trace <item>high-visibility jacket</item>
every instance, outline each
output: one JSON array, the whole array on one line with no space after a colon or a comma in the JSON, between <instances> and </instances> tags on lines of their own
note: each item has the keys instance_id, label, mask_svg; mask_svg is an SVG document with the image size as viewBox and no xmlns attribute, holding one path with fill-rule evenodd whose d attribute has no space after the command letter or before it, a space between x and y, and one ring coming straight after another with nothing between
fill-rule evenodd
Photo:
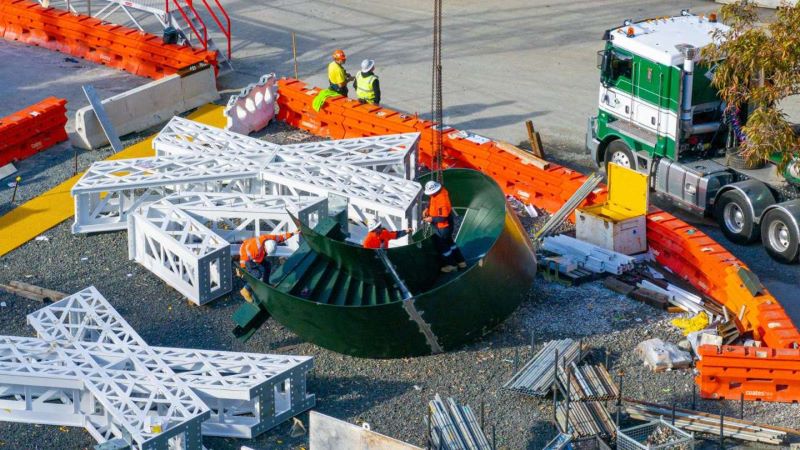
<instances>
[{"instance_id":1,"label":"high-visibility jacket","mask_svg":"<svg viewBox=\"0 0 800 450\"><path fill-rule=\"evenodd\" d=\"M432 218L431 222L438 228L447 228L450 224L450 218L452 210L452 206L449 197L448 191L443 187L440 191L430 197L430 202L427 211L428 215Z\"/></svg>"},{"instance_id":2,"label":"high-visibility jacket","mask_svg":"<svg viewBox=\"0 0 800 450\"><path fill-rule=\"evenodd\" d=\"M376 103L376 93L374 87L375 82L378 78L372 73L365 77L361 71L356 74L355 81L357 98L369 103Z\"/></svg>"},{"instance_id":3,"label":"high-visibility jacket","mask_svg":"<svg viewBox=\"0 0 800 450\"><path fill-rule=\"evenodd\" d=\"M332 61L328 66L328 75L329 81L331 85L341 85L347 82L347 75L345 70L342 65L335 61Z\"/></svg>"},{"instance_id":4,"label":"high-visibility jacket","mask_svg":"<svg viewBox=\"0 0 800 450\"><path fill-rule=\"evenodd\" d=\"M252 261L256 263L261 263L267 255L264 246L264 242L268 240L274 240L278 244L292 237L295 233L287 232L289 233L275 234L266 234L247 239L241 244L239 258L241 267L244 268L247 261Z\"/></svg>"},{"instance_id":5,"label":"high-visibility jacket","mask_svg":"<svg viewBox=\"0 0 800 450\"><path fill-rule=\"evenodd\" d=\"M406 231L403 230L399 231L392 231L381 229L382 230L371 231L367 234L362 243L362 247L370 249L387 248L390 240L401 238L406 235Z\"/></svg>"}]
</instances>

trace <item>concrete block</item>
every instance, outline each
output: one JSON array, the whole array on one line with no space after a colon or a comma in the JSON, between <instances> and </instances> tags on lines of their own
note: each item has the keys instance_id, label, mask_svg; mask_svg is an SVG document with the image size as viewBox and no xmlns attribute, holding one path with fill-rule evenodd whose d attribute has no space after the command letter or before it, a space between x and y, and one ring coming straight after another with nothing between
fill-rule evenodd
<instances>
[{"instance_id":1,"label":"concrete block","mask_svg":"<svg viewBox=\"0 0 800 450\"><path fill-rule=\"evenodd\" d=\"M213 69L209 68L182 76L177 74L162 78L106 99L101 102L119 136L143 130L167 121L175 115L219 99ZM73 146L84 149L92 149L107 145L108 141L91 106L87 106L78 110L75 117L75 132L70 135L70 140Z\"/></svg>"},{"instance_id":2,"label":"concrete block","mask_svg":"<svg viewBox=\"0 0 800 450\"><path fill-rule=\"evenodd\" d=\"M372 431L367 427L360 427L311 410L310 415L310 427L309 446L310 450L337 450L341 449L358 450L423 450L420 448Z\"/></svg>"}]
</instances>

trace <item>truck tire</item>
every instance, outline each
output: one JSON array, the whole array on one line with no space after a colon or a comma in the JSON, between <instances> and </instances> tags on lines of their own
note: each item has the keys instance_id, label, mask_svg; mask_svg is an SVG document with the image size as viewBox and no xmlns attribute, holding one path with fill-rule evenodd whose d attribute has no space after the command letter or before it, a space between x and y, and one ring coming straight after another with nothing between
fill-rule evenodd
<instances>
[{"instance_id":1,"label":"truck tire","mask_svg":"<svg viewBox=\"0 0 800 450\"><path fill-rule=\"evenodd\" d=\"M762 243L768 254L777 261L786 264L791 264L798 260L798 254L800 254L800 230L798 230L797 225L791 216L781 209L773 209L766 214L762 220L761 225L761 233Z\"/></svg>"},{"instance_id":2,"label":"truck tire","mask_svg":"<svg viewBox=\"0 0 800 450\"><path fill-rule=\"evenodd\" d=\"M721 195L714 208L714 215L721 229L727 238L731 241L740 244L746 244L755 241L758 237L760 231L756 224L747 199L738 191L734 190L730 190Z\"/></svg>"},{"instance_id":3,"label":"truck tire","mask_svg":"<svg viewBox=\"0 0 800 450\"><path fill-rule=\"evenodd\" d=\"M604 157L605 163L604 167L607 172L607 167L609 163L613 162L621 166L636 170L634 155L633 153L624 141L618 139L609 143L606 148Z\"/></svg>"}]
</instances>

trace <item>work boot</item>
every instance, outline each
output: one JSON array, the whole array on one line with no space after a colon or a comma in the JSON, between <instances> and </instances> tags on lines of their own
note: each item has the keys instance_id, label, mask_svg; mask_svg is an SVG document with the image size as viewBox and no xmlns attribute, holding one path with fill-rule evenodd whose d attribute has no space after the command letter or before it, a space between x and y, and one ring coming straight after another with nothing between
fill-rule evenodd
<instances>
[{"instance_id":1,"label":"work boot","mask_svg":"<svg viewBox=\"0 0 800 450\"><path fill-rule=\"evenodd\" d=\"M463 261L461 262L459 262L457 266L459 270L466 269L467 267L467 263Z\"/></svg>"},{"instance_id":2,"label":"work boot","mask_svg":"<svg viewBox=\"0 0 800 450\"><path fill-rule=\"evenodd\" d=\"M249 303L252 303L253 301L252 295L250 293L246 288L242 288L240 291L240 293L245 300Z\"/></svg>"},{"instance_id":3,"label":"work boot","mask_svg":"<svg viewBox=\"0 0 800 450\"><path fill-rule=\"evenodd\" d=\"M453 271L457 270L457 267L452 265L445 265L447 266L443 266L440 270L444 273L449 273Z\"/></svg>"}]
</instances>

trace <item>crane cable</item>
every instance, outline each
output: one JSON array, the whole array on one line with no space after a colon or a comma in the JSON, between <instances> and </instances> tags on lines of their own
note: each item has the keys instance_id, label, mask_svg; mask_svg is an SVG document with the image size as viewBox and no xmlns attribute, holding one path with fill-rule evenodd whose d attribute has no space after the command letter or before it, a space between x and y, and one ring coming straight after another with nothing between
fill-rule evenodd
<instances>
[{"instance_id":1,"label":"crane cable","mask_svg":"<svg viewBox=\"0 0 800 450\"><path fill-rule=\"evenodd\" d=\"M431 136L432 166L433 176L438 182L442 182L443 158L443 117L442 94L442 60L441 56L442 38L442 0L434 0L433 45L431 108L431 115L434 125Z\"/></svg>"}]
</instances>

